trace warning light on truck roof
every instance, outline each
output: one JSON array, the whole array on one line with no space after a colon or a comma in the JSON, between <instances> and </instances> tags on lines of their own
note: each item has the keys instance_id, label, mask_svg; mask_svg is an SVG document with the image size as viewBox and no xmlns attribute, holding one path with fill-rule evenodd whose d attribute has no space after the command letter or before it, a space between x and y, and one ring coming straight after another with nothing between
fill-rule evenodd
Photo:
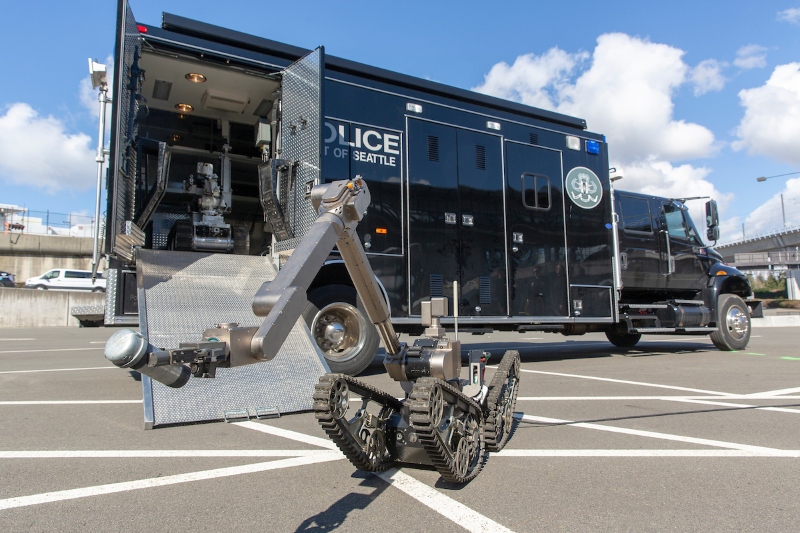
<instances>
[{"instance_id":1,"label":"warning light on truck roof","mask_svg":"<svg viewBox=\"0 0 800 533\"><path fill-rule=\"evenodd\" d=\"M383 234L383 235L387 234L387 229L385 228L376 228L375 231L378 234Z\"/></svg>"}]
</instances>

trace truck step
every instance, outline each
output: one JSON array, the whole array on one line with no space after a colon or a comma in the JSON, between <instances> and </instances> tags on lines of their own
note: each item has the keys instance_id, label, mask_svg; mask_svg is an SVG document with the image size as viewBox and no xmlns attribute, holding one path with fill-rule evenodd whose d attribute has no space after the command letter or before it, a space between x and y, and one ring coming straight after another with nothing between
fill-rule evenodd
<instances>
[{"instance_id":1,"label":"truck step","mask_svg":"<svg viewBox=\"0 0 800 533\"><path fill-rule=\"evenodd\" d=\"M690 327L686 328L681 328L680 331L692 333L699 332L706 332L710 333L718 330L718 328L714 327Z\"/></svg>"},{"instance_id":2,"label":"truck step","mask_svg":"<svg viewBox=\"0 0 800 533\"><path fill-rule=\"evenodd\" d=\"M682 305L701 306L705 304L705 302L701 300L691 300L675 299L677 300L672 300L674 303Z\"/></svg>"},{"instance_id":3,"label":"truck step","mask_svg":"<svg viewBox=\"0 0 800 533\"><path fill-rule=\"evenodd\" d=\"M521 333L533 331L560 331L564 329L564 326L561 324L531 324L527 325L520 325L516 330Z\"/></svg>"},{"instance_id":4,"label":"truck step","mask_svg":"<svg viewBox=\"0 0 800 533\"><path fill-rule=\"evenodd\" d=\"M664 333L675 332L676 330L675 328L653 327L645 327L641 328L636 328L635 330L631 330L631 333Z\"/></svg>"},{"instance_id":5,"label":"truck step","mask_svg":"<svg viewBox=\"0 0 800 533\"><path fill-rule=\"evenodd\" d=\"M620 307L624 308L639 309L664 309L668 308L667 304L632 304L620 303Z\"/></svg>"}]
</instances>

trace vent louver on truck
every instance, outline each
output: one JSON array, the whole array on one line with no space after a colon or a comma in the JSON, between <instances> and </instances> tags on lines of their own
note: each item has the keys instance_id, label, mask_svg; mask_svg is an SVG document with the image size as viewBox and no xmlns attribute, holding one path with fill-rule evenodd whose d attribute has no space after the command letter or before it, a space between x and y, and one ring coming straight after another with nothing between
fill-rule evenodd
<instances>
[{"instance_id":1,"label":"vent louver on truck","mask_svg":"<svg viewBox=\"0 0 800 533\"><path fill-rule=\"evenodd\" d=\"M161 80L155 79L152 95L152 98L165 101L169 100L170 92L171 94L172 83L168 81Z\"/></svg>"},{"instance_id":2,"label":"vent louver on truck","mask_svg":"<svg viewBox=\"0 0 800 533\"><path fill-rule=\"evenodd\" d=\"M439 162L439 140L437 136L428 135L427 138L427 148L428 160L430 161Z\"/></svg>"},{"instance_id":3,"label":"vent louver on truck","mask_svg":"<svg viewBox=\"0 0 800 533\"><path fill-rule=\"evenodd\" d=\"M476 168L479 170L486 170L486 147L481 145L476 145Z\"/></svg>"},{"instance_id":4,"label":"vent louver on truck","mask_svg":"<svg viewBox=\"0 0 800 533\"><path fill-rule=\"evenodd\" d=\"M481 305L487 305L492 303L491 294L491 281L490 276L480 276L479 281L479 301Z\"/></svg>"},{"instance_id":5,"label":"vent louver on truck","mask_svg":"<svg viewBox=\"0 0 800 533\"><path fill-rule=\"evenodd\" d=\"M444 296L443 291L443 276L436 274L431 274L429 279L430 287L430 297L440 297Z\"/></svg>"},{"instance_id":6,"label":"vent louver on truck","mask_svg":"<svg viewBox=\"0 0 800 533\"><path fill-rule=\"evenodd\" d=\"M539 140L538 135L537 133L529 133L529 140L530 144L537 145L539 144Z\"/></svg>"}]
</instances>

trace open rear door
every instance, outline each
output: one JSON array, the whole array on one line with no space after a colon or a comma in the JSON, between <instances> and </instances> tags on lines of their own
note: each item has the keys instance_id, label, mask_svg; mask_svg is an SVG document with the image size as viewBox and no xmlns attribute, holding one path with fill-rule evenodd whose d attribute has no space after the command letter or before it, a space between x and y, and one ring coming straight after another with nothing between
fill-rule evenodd
<instances>
[{"instance_id":1,"label":"open rear door","mask_svg":"<svg viewBox=\"0 0 800 533\"><path fill-rule=\"evenodd\" d=\"M111 150L109 168L108 212L106 234L106 253L118 252L125 261L132 261L130 249L130 235L144 236L133 228L133 220L135 205L135 178L137 166L137 152L133 144L137 134L137 126L136 118L139 111L140 101L139 95L142 74L138 66L138 61L141 55L141 37L134 17L127 0L120 0L118 4L117 29L115 52L115 67L113 87L114 111L112 116L111 139ZM119 236L126 236L124 244L117 242Z\"/></svg>"},{"instance_id":2,"label":"open rear door","mask_svg":"<svg viewBox=\"0 0 800 533\"><path fill-rule=\"evenodd\" d=\"M293 250L316 218L310 199L310 189L321 181L322 148L324 60L324 47L319 47L291 65L282 72L281 107L278 153L277 157L292 165L292 171L280 173L278 202L289 226L291 238L275 242L275 252Z\"/></svg>"}]
</instances>

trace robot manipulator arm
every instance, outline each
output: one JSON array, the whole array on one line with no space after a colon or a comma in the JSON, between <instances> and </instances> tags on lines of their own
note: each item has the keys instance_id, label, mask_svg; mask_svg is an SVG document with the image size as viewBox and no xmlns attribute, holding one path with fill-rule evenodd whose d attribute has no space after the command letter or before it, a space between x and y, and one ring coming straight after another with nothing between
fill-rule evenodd
<instances>
[{"instance_id":1,"label":"robot manipulator arm","mask_svg":"<svg viewBox=\"0 0 800 533\"><path fill-rule=\"evenodd\" d=\"M362 246L355 235L355 229L365 212L370 200L369 190L363 180L358 178L316 186L312 192L312 201L319 215L281 270L272 281L264 283L253 298L253 314L265 317L260 327L240 327L236 324L220 324L203 332L203 341L198 343L182 343L178 349L160 349L153 346L140 333L127 329L118 331L106 343L105 356L117 366L137 370L155 380L176 388L185 385L191 375L198 377L214 377L216 368L240 366L273 359L283 344L307 303L306 291L333 248L337 244L359 295L365 304L370 319L377 327L389 354L398 354L404 347L398 341L392 326L387 305L380 291Z\"/></svg>"}]
</instances>

